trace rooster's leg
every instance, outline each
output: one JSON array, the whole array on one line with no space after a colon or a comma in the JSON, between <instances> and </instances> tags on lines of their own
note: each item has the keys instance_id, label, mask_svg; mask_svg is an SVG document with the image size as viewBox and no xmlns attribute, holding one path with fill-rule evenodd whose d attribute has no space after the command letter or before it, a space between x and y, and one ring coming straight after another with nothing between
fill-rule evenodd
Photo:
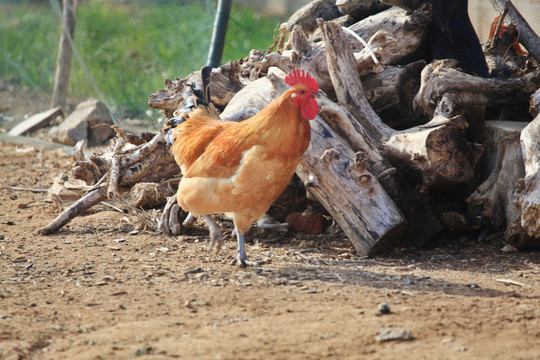
<instances>
[{"instance_id":1,"label":"rooster's leg","mask_svg":"<svg viewBox=\"0 0 540 360\"><path fill-rule=\"evenodd\" d=\"M216 240L217 240L217 247L216 252L219 252L222 244L222 233L220 228L212 219L210 215L202 215L205 220L208 226L210 234L210 252L213 248Z\"/></svg>"},{"instance_id":2,"label":"rooster's leg","mask_svg":"<svg viewBox=\"0 0 540 360\"><path fill-rule=\"evenodd\" d=\"M247 260L247 259L244 242L244 234L240 232L240 230L235 226L234 232L235 232L237 237L238 243L238 254L236 258L230 263L235 264L236 264L241 267L252 266L260 266L260 265L265 263L264 261L260 262Z\"/></svg>"},{"instance_id":3,"label":"rooster's leg","mask_svg":"<svg viewBox=\"0 0 540 360\"><path fill-rule=\"evenodd\" d=\"M238 266L244 267L246 266L247 258L245 250L244 241L244 236L236 226L235 227L235 231L237 236L238 246L238 253L236 261Z\"/></svg>"},{"instance_id":4,"label":"rooster's leg","mask_svg":"<svg viewBox=\"0 0 540 360\"><path fill-rule=\"evenodd\" d=\"M195 221L196 219L194 215L190 212L185 219L182 224L185 225L192 225Z\"/></svg>"}]
</instances>

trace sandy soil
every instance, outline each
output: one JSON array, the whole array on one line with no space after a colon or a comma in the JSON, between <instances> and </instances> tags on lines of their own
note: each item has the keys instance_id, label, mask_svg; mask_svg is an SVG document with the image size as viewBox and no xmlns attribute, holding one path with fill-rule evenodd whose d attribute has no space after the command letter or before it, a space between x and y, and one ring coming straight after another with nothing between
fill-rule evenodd
<instances>
[{"instance_id":1,"label":"sandy soil","mask_svg":"<svg viewBox=\"0 0 540 360\"><path fill-rule=\"evenodd\" d=\"M36 235L35 230L45 225L60 212L43 193L2 189L0 194L0 359L130 359L138 357L156 359L540 359L540 254L536 252L502 253L500 241L481 243L463 237L429 249L403 250L371 258L358 257L349 242L341 236L288 236L278 241L256 239L246 247L251 260L266 261L262 266L240 269L228 264L235 253L235 241L228 237L219 256L207 252L208 238L206 233L171 238L148 230L140 230L139 222L131 215L109 210L92 212L77 218L52 237ZM28 146L0 144L0 185L47 190L56 176L70 165L71 157L59 150L43 150ZM382 341L377 338L378 332L396 327L398 340ZM380 314L378 309L383 302L390 306L389 314Z\"/></svg>"},{"instance_id":2,"label":"sandy soil","mask_svg":"<svg viewBox=\"0 0 540 360\"><path fill-rule=\"evenodd\" d=\"M208 235L205 231L173 238L141 228L141 222L134 216L101 207L78 218L51 237L36 235L35 231L53 219L60 211L47 197L47 193L10 190L6 186L48 190L56 176L71 165L71 157L59 150L45 150L31 146L0 143L0 359L215 359L540 359L540 252L502 253L502 245L497 239L483 244L465 237L444 241L429 249L405 249L372 258L359 257L343 235L289 235L277 240L256 239L246 247L249 259L266 262L262 266L240 269L229 264L236 251L235 241L228 236L219 256L208 252ZM0 81L0 110L4 129L23 119L24 115L48 109L48 97L12 89L17 85ZM393 328L396 340L382 341L378 333ZM390 307L389 314L380 314L379 307L386 302Z\"/></svg>"}]
</instances>

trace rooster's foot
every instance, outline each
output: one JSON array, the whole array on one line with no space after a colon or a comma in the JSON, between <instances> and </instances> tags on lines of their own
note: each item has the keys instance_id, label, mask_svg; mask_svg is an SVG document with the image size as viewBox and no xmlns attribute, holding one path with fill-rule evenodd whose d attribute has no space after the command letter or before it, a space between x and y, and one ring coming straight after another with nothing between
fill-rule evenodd
<instances>
[{"instance_id":1,"label":"rooster's foot","mask_svg":"<svg viewBox=\"0 0 540 360\"><path fill-rule=\"evenodd\" d=\"M245 259L241 259L241 257L239 253L238 255L233 258L230 263L231 265L235 265L241 268L244 268L248 266L260 266L266 263L266 261L252 261Z\"/></svg>"},{"instance_id":2,"label":"rooster's foot","mask_svg":"<svg viewBox=\"0 0 540 360\"><path fill-rule=\"evenodd\" d=\"M210 243L209 250L212 251L214 247L216 241L217 239L217 243L216 254L220 251L222 243L222 232L219 226L212 220L211 216L207 215L203 215L204 218L208 226L210 234Z\"/></svg>"}]
</instances>

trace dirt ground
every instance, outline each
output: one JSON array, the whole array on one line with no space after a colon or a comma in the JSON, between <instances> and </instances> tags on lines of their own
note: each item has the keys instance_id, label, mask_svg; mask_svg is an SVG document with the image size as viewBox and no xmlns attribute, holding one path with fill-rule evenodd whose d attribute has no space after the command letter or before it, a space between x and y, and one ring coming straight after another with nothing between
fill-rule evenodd
<instances>
[{"instance_id":1,"label":"dirt ground","mask_svg":"<svg viewBox=\"0 0 540 360\"><path fill-rule=\"evenodd\" d=\"M242 269L228 265L236 250L235 241L228 237L220 254L215 256L207 251L207 233L173 238L141 228L132 215L110 210L92 212L76 219L55 235L37 236L35 232L60 213L45 193L2 189L0 193L0 359L176 359L540 359L540 254L536 252L502 253L500 241L481 243L464 237L429 249L407 249L372 258L358 257L348 241L341 236L288 236L278 241L256 240L246 246L251 260L266 261L264 265ZM0 185L47 190L56 176L70 165L71 157L60 150L44 150L31 146L2 143L0 153ZM381 341L376 335L392 327L400 340ZM379 314L379 307L384 302L390 306L389 314Z\"/></svg>"},{"instance_id":2,"label":"dirt ground","mask_svg":"<svg viewBox=\"0 0 540 360\"><path fill-rule=\"evenodd\" d=\"M256 239L247 245L248 258L266 262L260 266L241 269L228 264L237 251L235 241L228 236L219 255L209 253L207 232L173 238L142 228L140 221L132 215L101 207L74 220L56 234L49 236L36 235L36 230L50 222L60 211L47 197L47 193L5 189L11 187L48 190L57 175L71 165L71 157L60 150L46 150L34 145L18 145L0 142L0 359L316 359L540 359L540 252L502 253L502 242L495 239L481 243L472 238L458 237L427 249L405 249L371 258L357 256L351 244L341 235L289 235L277 240ZM11 83L0 83L0 103L4 128L22 119L21 114L47 110L46 100L26 102L27 93L14 92ZM389 314L381 314L379 308L386 303L391 308ZM398 340L385 340L382 334L388 331Z\"/></svg>"}]
</instances>

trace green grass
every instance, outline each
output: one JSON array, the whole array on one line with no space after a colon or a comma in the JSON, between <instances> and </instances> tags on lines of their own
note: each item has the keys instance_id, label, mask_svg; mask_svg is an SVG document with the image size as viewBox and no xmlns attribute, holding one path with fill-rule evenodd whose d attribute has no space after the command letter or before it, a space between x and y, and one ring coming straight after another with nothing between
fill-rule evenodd
<instances>
[{"instance_id":1,"label":"green grass","mask_svg":"<svg viewBox=\"0 0 540 360\"><path fill-rule=\"evenodd\" d=\"M110 1L89 0L79 3L75 36L76 52L73 57L69 92L70 102L83 100L89 97L103 98L117 117L142 117L147 107L147 96L162 88L164 78L181 78L198 69L205 64L211 36L215 12L216 2L211 0L207 9L202 3L154 2L133 2L122 4ZM37 2L23 2L0 5L0 76L19 80L24 85L43 92L52 92L60 32L60 14L51 7L51 1ZM271 45L275 28L283 19L260 16L250 9L233 6L222 62L246 57L251 49L266 49Z\"/></svg>"}]
</instances>

